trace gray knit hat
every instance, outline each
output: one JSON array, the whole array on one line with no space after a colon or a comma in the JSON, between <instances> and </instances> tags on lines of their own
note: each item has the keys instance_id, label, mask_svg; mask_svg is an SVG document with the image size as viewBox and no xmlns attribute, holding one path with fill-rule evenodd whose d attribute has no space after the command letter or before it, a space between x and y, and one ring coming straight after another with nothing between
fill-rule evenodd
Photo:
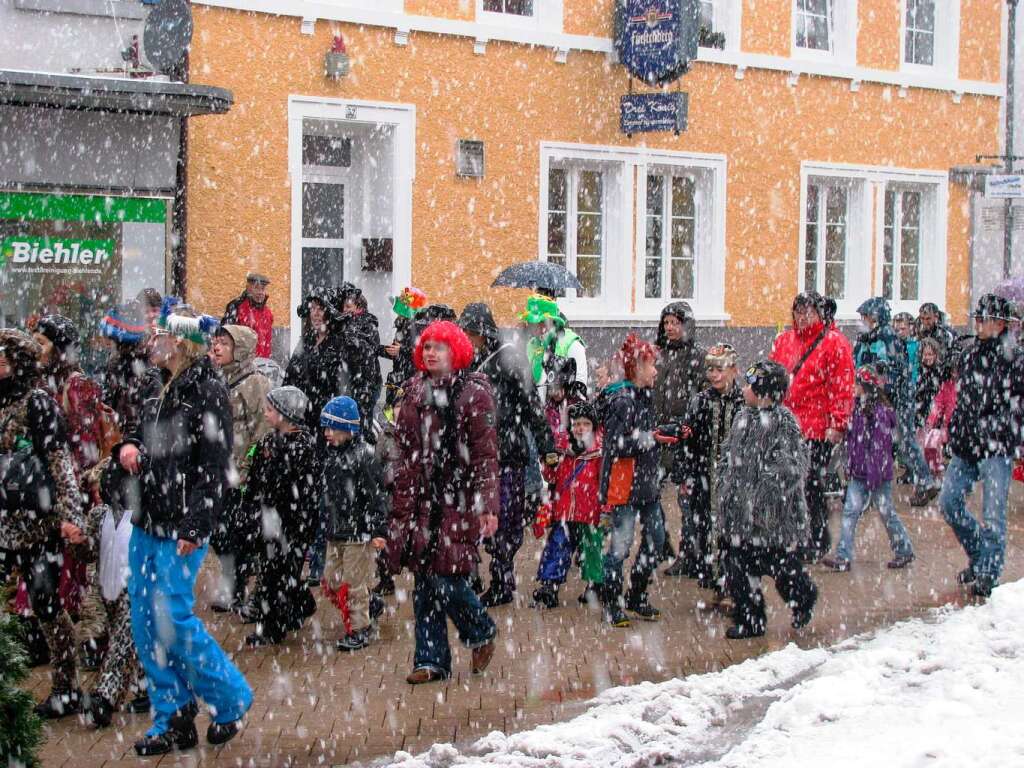
<instances>
[{"instance_id":1,"label":"gray knit hat","mask_svg":"<svg viewBox=\"0 0 1024 768\"><path fill-rule=\"evenodd\" d=\"M309 401L306 395L299 389L293 386L282 386L271 390L267 395L267 399L271 406L290 422L300 426L306 424L306 416L309 406Z\"/></svg>"}]
</instances>

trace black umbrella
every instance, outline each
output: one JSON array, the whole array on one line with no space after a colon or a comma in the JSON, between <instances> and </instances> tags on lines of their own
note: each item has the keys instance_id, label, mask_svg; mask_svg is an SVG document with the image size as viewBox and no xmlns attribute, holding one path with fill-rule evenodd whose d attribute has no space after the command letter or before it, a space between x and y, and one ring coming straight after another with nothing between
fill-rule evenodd
<instances>
[{"instance_id":1,"label":"black umbrella","mask_svg":"<svg viewBox=\"0 0 1024 768\"><path fill-rule=\"evenodd\" d=\"M529 261L512 265L503 270L491 285L495 287L529 288L552 297L565 295L566 289L582 290L583 287L576 277L562 265L543 261Z\"/></svg>"}]
</instances>

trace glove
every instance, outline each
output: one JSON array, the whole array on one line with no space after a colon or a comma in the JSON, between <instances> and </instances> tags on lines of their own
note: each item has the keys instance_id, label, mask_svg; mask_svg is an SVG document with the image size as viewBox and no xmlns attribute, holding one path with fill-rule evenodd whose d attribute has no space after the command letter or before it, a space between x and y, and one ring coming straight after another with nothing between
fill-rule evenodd
<instances>
[{"instance_id":1,"label":"glove","mask_svg":"<svg viewBox=\"0 0 1024 768\"><path fill-rule=\"evenodd\" d=\"M538 539L542 538L546 529L550 524L552 511L550 505L543 504L538 507L532 527L534 536Z\"/></svg>"},{"instance_id":2,"label":"glove","mask_svg":"<svg viewBox=\"0 0 1024 768\"><path fill-rule=\"evenodd\" d=\"M612 526L612 514L610 508L604 508L601 512L598 526L601 530L606 531L611 530Z\"/></svg>"},{"instance_id":3,"label":"glove","mask_svg":"<svg viewBox=\"0 0 1024 768\"><path fill-rule=\"evenodd\" d=\"M559 454L555 452L548 452L544 457L544 461L547 466L552 467L557 466L560 460Z\"/></svg>"}]
</instances>

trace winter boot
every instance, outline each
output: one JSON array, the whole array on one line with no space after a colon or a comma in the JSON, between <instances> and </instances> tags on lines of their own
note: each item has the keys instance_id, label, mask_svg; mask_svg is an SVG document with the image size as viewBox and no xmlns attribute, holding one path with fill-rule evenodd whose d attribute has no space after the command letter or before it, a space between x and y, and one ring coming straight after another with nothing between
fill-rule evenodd
<instances>
[{"instance_id":1,"label":"winter boot","mask_svg":"<svg viewBox=\"0 0 1024 768\"><path fill-rule=\"evenodd\" d=\"M911 498L910 503L912 507L925 507L940 493L941 487L937 485L932 485L917 489Z\"/></svg>"},{"instance_id":2,"label":"winter boot","mask_svg":"<svg viewBox=\"0 0 1024 768\"><path fill-rule=\"evenodd\" d=\"M968 566L957 574L957 584L969 584L974 582L976 578L976 574L972 566Z\"/></svg>"},{"instance_id":3,"label":"winter boot","mask_svg":"<svg viewBox=\"0 0 1024 768\"><path fill-rule=\"evenodd\" d=\"M508 604L512 602L514 598L513 592L505 587L501 586L495 586L493 581L491 587L480 596L480 600L483 606L490 608Z\"/></svg>"},{"instance_id":4,"label":"winter boot","mask_svg":"<svg viewBox=\"0 0 1024 768\"><path fill-rule=\"evenodd\" d=\"M887 568L896 570L905 568L914 561L915 557L912 553L908 555L897 555L891 560L887 562Z\"/></svg>"},{"instance_id":5,"label":"winter boot","mask_svg":"<svg viewBox=\"0 0 1024 768\"><path fill-rule=\"evenodd\" d=\"M95 729L105 728L111 724L114 708L111 702L101 695L95 693L87 698L84 708L89 725Z\"/></svg>"},{"instance_id":6,"label":"winter boot","mask_svg":"<svg viewBox=\"0 0 1024 768\"><path fill-rule=\"evenodd\" d=\"M643 621L656 621L660 619L661 615L660 611L650 604L648 592L649 576L633 575L631 579L630 588L626 596L625 602L627 610L638 615Z\"/></svg>"},{"instance_id":7,"label":"winter boot","mask_svg":"<svg viewBox=\"0 0 1024 768\"><path fill-rule=\"evenodd\" d=\"M134 747L137 755L141 757L167 754L174 750L184 750L194 748L198 743L198 735L194 722L198 712L198 705L193 701L180 709L171 717L169 730L159 735L146 736L135 743Z\"/></svg>"},{"instance_id":8,"label":"winter boot","mask_svg":"<svg viewBox=\"0 0 1024 768\"><path fill-rule=\"evenodd\" d=\"M818 588L812 583L809 591L804 601L799 605L793 607L791 625L795 629L800 629L806 626L811 621L813 610L818 598Z\"/></svg>"},{"instance_id":9,"label":"winter boot","mask_svg":"<svg viewBox=\"0 0 1024 768\"><path fill-rule=\"evenodd\" d=\"M80 711L82 704L82 694L80 690L76 689L71 691L63 692L51 691L50 695L35 707L35 714L44 720L58 719L70 715L76 714Z\"/></svg>"},{"instance_id":10,"label":"winter boot","mask_svg":"<svg viewBox=\"0 0 1024 768\"><path fill-rule=\"evenodd\" d=\"M600 587L591 583L587 583L584 591L577 597L577 602L582 605L600 604Z\"/></svg>"},{"instance_id":11,"label":"winter boot","mask_svg":"<svg viewBox=\"0 0 1024 768\"><path fill-rule=\"evenodd\" d=\"M601 595L603 606L604 618L607 623L616 628L628 628L630 625L630 621L623 609L620 591L614 587L605 584Z\"/></svg>"},{"instance_id":12,"label":"winter boot","mask_svg":"<svg viewBox=\"0 0 1024 768\"><path fill-rule=\"evenodd\" d=\"M371 591L369 603L369 613L371 620L376 620L385 612L385 602L379 594Z\"/></svg>"},{"instance_id":13,"label":"winter boot","mask_svg":"<svg viewBox=\"0 0 1024 768\"><path fill-rule=\"evenodd\" d=\"M368 628L348 633L337 641L336 646L337 650L345 652L352 652L366 648L370 643L369 631Z\"/></svg>"},{"instance_id":14,"label":"winter boot","mask_svg":"<svg viewBox=\"0 0 1024 768\"><path fill-rule=\"evenodd\" d=\"M226 723L217 723L211 722L208 728L206 736L208 743L215 746L225 744L236 736L241 729L241 719Z\"/></svg>"},{"instance_id":15,"label":"winter boot","mask_svg":"<svg viewBox=\"0 0 1024 768\"><path fill-rule=\"evenodd\" d=\"M147 692L143 691L125 705L125 710L130 713L135 714L139 714L148 713L151 708L151 702Z\"/></svg>"},{"instance_id":16,"label":"winter boot","mask_svg":"<svg viewBox=\"0 0 1024 768\"><path fill-rule=\"evenodd\" d=\"M698 574L696 566L692 559L684 555L680 555L670 566L663 571L664 575L673 577L696 578Z\"/></svg>"},{"instance_id":17,"label":"winter boot","mask_svg":"<svg viewBox=\"0 0 1024 768\"><path fill-rule=\"evenodd\" d=\"M547 582L542 582L541 586L533 592L534 606L538 608L546 608L550 609L558 607L559 603L557 585Z\"/></svg>"},{"instance_id":18,"label":"winter boot","mask_svg":"<svg viewBox=\"0 0 1024 768\"><path fill-rule=\"evenodd\" d=\"M728 628L726 632L726 638L733 640L737 640L746 639L763 636L766 630L764 625L756 626L740 623Z\"/></svg>"},{"instance_id":19,"label":"winter boot","mask_svg":"<svg viewBox=\"0 0 1024 768\"><path fill-rule=\"evenodd\" d=\"M371 591L375 594L382 597L392 595L395 593L395 583L393 577L389 575L382 575L374 586Z\"/></svg>"},{"instance_id":20,"label":"winter boot","mask_svg":"<svg viewBox=\"0 0 1024 768\"><path fill-rule=\"evenodd\" d=\"M987 598L991 595L992 591L996 585L996 580L989 576L985 575L977 575L972 587L972 592L975 596Z\"/></svg>"}]
</instances>

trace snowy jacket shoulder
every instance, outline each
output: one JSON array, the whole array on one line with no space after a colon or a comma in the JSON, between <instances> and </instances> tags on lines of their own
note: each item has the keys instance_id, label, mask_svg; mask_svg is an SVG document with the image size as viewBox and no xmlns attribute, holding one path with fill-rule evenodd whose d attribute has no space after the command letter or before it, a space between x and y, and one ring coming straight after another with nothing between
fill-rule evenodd
<instances>
[{"instance_id":1,"label":"snowy jacket shoulder","mask_svg":"<svg viewBox=\"0 0 1024 768\"><path fill-rule=\"evenodd\" d=\"M851 346L847 338L833 327L826 327L820 322L802 330L790 329L776 338L769 358L784 366L791 374L799 361L806 356L803 364L792 380L784 403L795 415L806 438L812 440L823 440L827 430L846 431L853 408L854 386L854 367ZM819 335L822 339L815 348L811 349Z\"/></svg>"},{"instance_id":2,"label":"snowy jacket shoulder","mask_svg":"<svg viewBox=\"0 0 1024 768\"><path fill-rule=\"evenodd\" d=\"M808 464L806 448L796 419L784 405L761 409L745 406L737 416L729 437L728 450L723 457L719 472L718 497L724 520L726 534L737 541L788 548L802 543L806 539L808 523L804 486L804 479Z\"/></svg>"},{"instance_id":3,"label":"snowy jacket shoulder","mask_svg":"<svg viewBox=\"0 0 1024 768\"><path fill-rule=\"evenodd\" d=\"M0 527L0 549L21 549L44 541L65 521L84 529L86 522L75 474L74 463L60 411L51 396L41 389L32 389L0 406L0 453L9 454L30 443L32 451L49 473L55 495L47 515L38 517L34 511L5 510L4 522Z\"/></svg>"},{"instance_id":4,"label":"snowy jacket shoulder","mask_svg":"<svg viewBox=\"0 0 1024 768\"><path fill-rule=\"evenodd\" d=\"M606 388L607 397L602 418L604 432L603 457L599 500L603 503L607 501L608 486L612 466L617 459L630 458L635 460L632 490L630 504L644 504L657 500L660 492L660 453L658 444L653 439L656 422L651 389L639 389L629 382L621 382L617 388Z\"/></svg>"},{"instance_id":5,"label":"snowy jacket shoulder","mask_svg":"<svg viewBox=\"0 0 1024 768\"><path fill-rule=\"evenodd\" d=\"M396 466L392 516L388 539L387 558L390 569L395 573L404 566L441 575L467 575L476 566L481 514L499 514L498 447L494 399L489 381L482 374L461 372L434 383L422 373L410 380L397 424L396 435L400 457Z\"/></svg>"},{"instance_id":6,"label":"snowy jacket shoulder","mask_svg":"<svg viewBox=\"0 0 1024 768\"><path fill-rule=\"evenodd\" d=\"M1024 359L1007 332L998 337L978 341L961 354L957 384L956 405L950 424L949 444L953 454L971 462L997 456L1012 457L1024 440L1022 433L1022 422L1024 407Z\"/></svg>"},{"instance_id":7,"label":"snowy jacket shoulder","mask_svg":"<svg viewBox=\"0 0 1024 768\"><path fill-rule=\"evenodd\" d=\"M236 326L224 327L235 341L234 351L235 361L222 369L231 404L233 425L233 447L232 456L244 484L250 462L247 455L255 443L270 430L263 413L264 400L271 387L270 381L254 367L253 356L256 344L256 335L248 329L240 329Z\"/></svg>"},{"instance_id":8,"label":"snowy jacket shoulder","mask_svg":"<svg viewBox=\"0 0 1024 768\"><path fill-rule=\"evenodd\" d=\"M486 375L492 385L497 413L499 444L499 459L502 466L522 467L527 464L529 457L526 434L527 429L532 435L541 457L554 450L551 434L538 393L533 381L526 355L511 343L505 343L486 352L476 368L477 372Z\"/></svg>"},{"instance_id":9,"label":"snowy jacket shoulder","mask_svg":"<svg viewBox=\"0 0 1024 768\"><path fill-rule=\"evenodd\" d=\"M142 503L135 513L134 523L154 536L200 542L210 535L213 523L220 514L228 479L233 438L230 402L226 388L207 358L202 357L166 385L161 396L145 401L138 431L125 438L143 450L142 485ZM114 447L114 460L118 457L123 444Z\"/></svg>"},{"instance_id":10,"label":"snowy jacket shoulder","mask_svg":"<svg viewBox=\"0 0 1024 768\"><path fill-rule=\"evenodd\" d=\"M879 367L886 377L886 390L890 400L899 411L910 405L912 392L910 371L905 343L890 325L881 325L860 336L854 348L854 361L857 368L869 364L873 364Z\"/></svg>"},{"instance_id":11,"label":"snowy jacket shoulder","mask_svg":"<svg viewBox=\"0 0 1024 768\"><path fill-rule=\"evenodd\" d=\"M373 448L360 437L340 447L328 446L324 452L323 497L328 520L328 535L331 540L354 542L385 537L390 506L386 490L383 468Z\"/></svg>"},{"instance_id":12,"label":"snowy jacket shoulder","mask_svg":"<svg viewBox=\"0 0 1024 768\"><path fill-rule=\"evenodd\" d=\"M291 549L304 549L312 543L319 520L320 471L317 455L316 441L307 430L286 433L273 431L266 434L256 443L248 480L244 494L244 502L250 510L250 519L263 519L264 537L274 538L281 534Z\"/></svg>"}]
</instances>

